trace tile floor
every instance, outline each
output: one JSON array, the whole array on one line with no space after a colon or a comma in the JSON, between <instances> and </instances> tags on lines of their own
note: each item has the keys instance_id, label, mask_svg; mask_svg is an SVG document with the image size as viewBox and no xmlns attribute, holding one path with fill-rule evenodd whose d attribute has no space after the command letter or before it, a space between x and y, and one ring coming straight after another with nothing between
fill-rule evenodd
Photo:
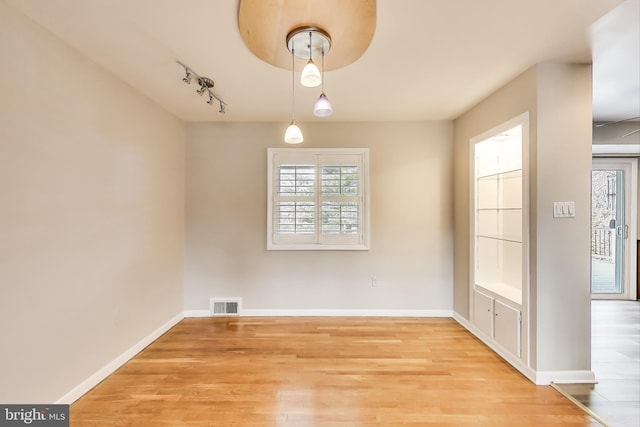
<instances>
[{"instance_id":1,"label":"tile floor","mask_svg":"<svg viewBox=\"0 0 640 427\"><path fill-rule=\"evenodd\" d=\"M560 387L586 406L612 427L640 427L640 301L619 301L593 300L592 305L592 369L596 375L597 384L592 385L578 384L564 384Z\"/></svg>"}]
</instances>

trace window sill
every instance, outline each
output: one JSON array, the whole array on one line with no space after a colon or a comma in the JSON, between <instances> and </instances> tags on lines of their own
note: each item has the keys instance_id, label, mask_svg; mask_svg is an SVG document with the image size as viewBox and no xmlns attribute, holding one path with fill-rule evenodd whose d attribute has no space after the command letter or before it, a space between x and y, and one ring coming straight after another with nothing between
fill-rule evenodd
<instances>
[{"instance_id":1,"label":"window sill","mask_svg":"<svg viewBox=\"0 0 640 427\"><path fill-rule=\"evenodd\" d=\"M267 250L311 250L322 251L326 250L337 251L347 250L356 251L364 251L369 250L369 245L360 244L356 245L341 245L319 244L315 244L311 243L307 244L267 244Z\"/></svg>"}]
</instances>

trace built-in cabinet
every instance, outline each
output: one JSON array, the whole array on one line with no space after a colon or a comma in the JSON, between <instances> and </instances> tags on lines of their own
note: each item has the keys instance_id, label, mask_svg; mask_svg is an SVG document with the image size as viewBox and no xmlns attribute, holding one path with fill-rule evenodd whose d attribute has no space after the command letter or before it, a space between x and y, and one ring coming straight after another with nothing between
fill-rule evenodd
<instances>
[{"instance_id":1,"label":"built-in cabinet","mask_svg":"<svg viewBox=\"0 0 640 427\"><path fill-rule=\"evenodd\" d=\"M525 114L473 139L470 146L472 155L470 175L472 179L471 226L473 239L470 256L472 263L471 297L473 302L472 322L486 337L520 359L523 353L525 326L522 315L527 313L528 253L528 204L527 165L528 115Z\"/></svg>"},{"instance_id":2,"label":"built-in cabinet","mask_svg":"<svg viewBox=\"0 0 640 427\"><path fill-rule=\"evenodd\" d=\"M476 327L503 347L518 357L520 357L522 348L521 343L521 333L522 325L521 318L522 312L497 298L485 294L474 288L474 323Z\"/></svg>"}]
</instances>

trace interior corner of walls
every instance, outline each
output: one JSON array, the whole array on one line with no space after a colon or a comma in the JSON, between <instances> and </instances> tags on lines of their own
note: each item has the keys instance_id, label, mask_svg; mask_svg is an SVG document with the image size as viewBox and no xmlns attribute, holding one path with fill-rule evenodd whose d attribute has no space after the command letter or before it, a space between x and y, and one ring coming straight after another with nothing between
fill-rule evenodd
<instances>
[{"instance_id":1,"label":"interior corner of walls","mask_svg":"<svg viewBox=\"0 0 640 427\"><path fill-rule=\"evenodd\" d=\"M469 330L471 329L471 324L469 319L456 311L453 311L451 317L462 326L466 329Z\"/></svg>"},{"instance_id":2,"label":"interior corner of walls","mask_svg":"<svg viewBox=\"0 0 640 427\"><path fill-rule=\"evenodd\" d=\"M479 329L468 320L456 312L453 312L452 318L473 335L481 341L488 347L532 382L537 384L537 373L522 360L505 349Z\"/></svg>"},{"instance_id":3,"label":"interior corner of walls","mask_svg":"<svg viewBox=\"0 0 640 427\"><path fill-rule=\"evenodd\" d=\"M71 404L81 397L127 362L177 324L185 317L183 312L180 312L127 350L72 389L57 400L53 404Z\"/></svg>"}]
</instances>

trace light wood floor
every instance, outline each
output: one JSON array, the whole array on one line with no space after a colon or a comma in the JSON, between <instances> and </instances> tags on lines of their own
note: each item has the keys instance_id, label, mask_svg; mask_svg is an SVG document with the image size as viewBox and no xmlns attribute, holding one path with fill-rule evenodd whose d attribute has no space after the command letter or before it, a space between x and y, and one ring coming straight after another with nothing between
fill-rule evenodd
<instances>
[{"instance_id":1,"label":"light wood floor","mask_svg":"<svg viewBox=\"0 0 640 427\"><path fill-rule=\"evenodd\" d=\"M595 421L551 387L534 385L451 319L347 318L243 318L189 319L184 320L71 406L71 425L194 426L334 426L412 425L463 426L470 425L507 426L598 425Z\"/></svg>"}]
</instances>

